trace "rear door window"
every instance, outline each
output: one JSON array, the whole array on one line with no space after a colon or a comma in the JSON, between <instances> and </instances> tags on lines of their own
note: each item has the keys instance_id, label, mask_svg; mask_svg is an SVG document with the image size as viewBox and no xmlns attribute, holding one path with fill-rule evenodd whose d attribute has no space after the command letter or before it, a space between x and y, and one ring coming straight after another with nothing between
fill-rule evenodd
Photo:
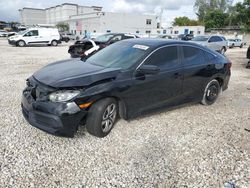
<instances>
[{"instance_id":1,"label":"rear door window","mask_svg":"<svg viewBox=\"0 0 250 188\"><path fill-rule=\"evenodd\" d=\"M145 64L149 65L153 65L157 66L162 70L164 70L177 67L179 66L178 49L178 47L176 46L172 46L168 47L165 47L158 50L151 55L145 62Z\"/></svg>"},{"instance_id":2,"label":"rear door window","mask_svg":"<svg viewBox=\"0 0 250 188\"><path fill-rule=\"evenodd\" d=\"M189 46L184 46L182 47L183 51L183 62L184 66L202 65L206 64L206 61L204 55L205 57L205 52L202 50L201 49ZM211 59L211 56L210 57Z\"/></svg>"}]
</instances>

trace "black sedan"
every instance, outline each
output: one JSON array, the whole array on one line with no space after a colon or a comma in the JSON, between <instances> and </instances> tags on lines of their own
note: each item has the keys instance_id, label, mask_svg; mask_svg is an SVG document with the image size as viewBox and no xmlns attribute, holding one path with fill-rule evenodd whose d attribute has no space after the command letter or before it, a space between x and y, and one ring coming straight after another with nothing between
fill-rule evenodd
<instances>
[{"instance_id":1,"label":"black sedan","mask_svg":"<svg viewBox=\"0 0 250 188\"><path fill-rule=\"evenodd\" d=\"M68 52L71 56L73 58L83 57L82 58L88 57L101 50L109 45L122 40L138 38L138 36L132 34L116 33L111 33L107 34L101 35L94 39L86 39L80 40L75 42L75 44L70 46Z\"/></svg>"},{"instance_id":2,"label":"black sedan","mask_svg":"<svg viewBox=\"0 0 250 188\"><path fill-rule=\"evenodd\" d=\"M231 62L223 56L218 53L196 44L179 41L170 41L162 39L132 39L116 43L102 50L89 58L85 62L78 59L74 59L56 62L46 66L27 79L27 86L24 90L21 104L23 114L27 121L32 125L47 132L57 135L73 137L78 128L80 122L85 122L89 133L98 137L104 137L109 134L115 123L118 117L120 117L126 120L162 107L166 108L180 105L186 103L200 102L205 105L210 105L214 103L221 92L227 89L230 75Z\"/></svg>"},{"instance_id":3,"label":"black sedan","mask_svg":"<svg viewBox=\"0 0 250 188\"><path fill-rule=\"evenodd\" d=\"M249 61L246 67L246 68L250 68L250 47L249 45L247 52L247 59L249 59Z\"/></svg>"}]
</instances>

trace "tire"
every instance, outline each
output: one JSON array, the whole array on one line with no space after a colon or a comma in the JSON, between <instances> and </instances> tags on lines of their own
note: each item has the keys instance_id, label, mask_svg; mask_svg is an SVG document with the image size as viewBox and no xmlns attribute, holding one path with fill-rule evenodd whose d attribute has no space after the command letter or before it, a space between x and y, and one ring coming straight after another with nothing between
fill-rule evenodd
<instances>
[{"instance_id":1,"label":"tire","mask_svg":"<svg viewBox=\"0 0 250 188\"><path fill-rule=\"evenodd\" d=\"M232 44L231 48L234 48L235 46L236 45Z\"/></svg>"},{"instance_id":2,"label":"tire","mask_svg":"<svg viewBox=\"0 0 250 188\"><path fill-rule=\"evenodd\" d=\"M206 86L204 91L203 98L201 102L204 105L211 105L216 102L216 101L218 97L221 92L221 87L219 83L216 79L214 79L210 81Z\"/></svg>"},{"instance_id":3,"label":"tire","mask_svg":"<svg viewBox=\"0 0 250 188\"><path fill-rule=\"evenodd\" d=\"M107 98L99 101L93 104L90 108L88 112L88 116L86 122L86 128L89 133L97 137L102 138L108 135L112 129L116 121L118 114L118 106L117 101L113 98Z\"/></svg>"},{"instance_id":4,"label":"tire","mask_svg":"<svg viewBox=\"0 0 250 188\"><path fill-rule=\"evenodd\" d=\"M242 45L241 43L240 48L243 48L243 44Z\"/></svg>"},{"instance_id":5,"label":"tire","mask_svg":"<svg viewBox=\"0 0 250 188\"><path fill-rule=\"evenodd\" d=\"M220 51L221 54L224 55L226 51L226 49L227 48L223 47L222 48Z\"/></svg>"},{"instance_id":6,"label":"tire","mask_svg":"<svg viewBox=\"0 0 250 188\"><path fill-rule=\"evenodd\" d=\"M58 44L59 43L55 40L54 39L51 43L51 46L57 46Z\"/></svg>"},{"instance_id":7,"label":"tire","mask_svg":"<svg viewBox=\"0 0 250 188\"><path fill-rule=\"evenodd\" d=\"M17 46L22 47L24 47L26 45L25 41L21 40L17 42Z\"/></svg>"}]
</instances>

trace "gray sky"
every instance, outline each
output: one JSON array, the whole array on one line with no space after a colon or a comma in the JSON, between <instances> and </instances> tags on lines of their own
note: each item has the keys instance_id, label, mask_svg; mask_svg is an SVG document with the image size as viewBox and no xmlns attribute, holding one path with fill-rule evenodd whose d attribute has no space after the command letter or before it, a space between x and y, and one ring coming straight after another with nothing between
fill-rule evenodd
<instances>
[{"instance_id":1,"label":"gray sky","mask_svg":"<svg viewBox=\"0 0 250 188\"><path fill-rule=\"evenodd\" d=\"M24 7L39 8L45 8L53 6L67 2L68 3L75 3L80 5L95 6L102 6L104 11L123 12L131 12L154 13L159 13L161 7L163 7L165 10L163 14L163 24L168 27L172 22L175 17L183 16L187 16L195 20L196 16L193 10L193 7L195 0L83 0L64 0L66 1L58 0L39 0L41 1L33 0L0 0L0 20L7 21L19 21L19 15L18 10ZM233 0L236 2L242 1L244 0Z\"/></svg>"}]
</instances>

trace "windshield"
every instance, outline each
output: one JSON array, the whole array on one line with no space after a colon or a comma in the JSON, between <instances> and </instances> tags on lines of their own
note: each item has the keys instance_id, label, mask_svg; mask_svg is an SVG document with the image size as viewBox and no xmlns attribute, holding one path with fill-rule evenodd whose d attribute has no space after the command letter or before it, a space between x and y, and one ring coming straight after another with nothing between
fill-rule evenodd
<instances>
[{"instance_id":1,"label":"windshield","mask_svg":"<svg viewBox=\"0 0 250 188\"><path fill-rule=\"evenodd\" d=\"M149 47L142 45L138 45L132 44L128 42L122 41L124 42L119 42L109 46L103 49L97 53L86 60L86 62L92 64L108 68L110 67L112 68L116 68L127 69L136 63L149 52Z\"/></svg>"},{"instance_id":2,"label":"windshield","mask_svg":"<svg viewBox=\"0 0 250 188\"><path fill-rule=\"evenodd\" d=\"M210 38L207 36L198 36L196 37L195 37L191 40L194 41L206 41Z\"/></svg>"},{"instance_id":3,"label":"windshield","mask_svg":"<svg viewBox=\"0 0 250 188\"><path fill-rule=\"evenodd\" d=\"M26 32L28 31L26 30L22 30L24 31L20 31L19 30L18 35L22 35Z\"/></svg>"},{"instance_id":4,"label":"windshield","mask_svg":"<svg viewBox=\"0 0 250 188\"><path fill-rule=\"evenodd\" d=\"M95 39L95 41L102 42L107 42L115 35L111 34L107 34L99 36Z\"/></svg>"}]
</instances>

